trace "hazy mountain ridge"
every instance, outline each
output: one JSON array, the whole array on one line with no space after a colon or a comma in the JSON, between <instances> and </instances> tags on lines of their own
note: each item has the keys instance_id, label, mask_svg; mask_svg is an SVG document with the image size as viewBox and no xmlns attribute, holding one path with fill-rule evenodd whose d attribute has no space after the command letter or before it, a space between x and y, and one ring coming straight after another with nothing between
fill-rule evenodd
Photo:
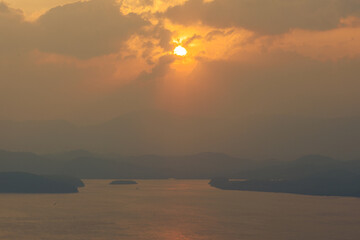
<instances>
[{"instance_id":1,"label":"hazy mountain ridge","mask_svg":"<svg viewBox=\"0 0 360 240\"><path fill-rule=\"evenodd\" d=\"M215 177L240 178L255 180L264 180L285 179L292 180L296 179L323 175L332 172L347 172L355 174L360 174L360 160L343 161L320 155L308 155L300 158L294 161L253 161L229 156L225 154L217 153L201 153L192 155L174 156L145 155L139 156L101 156L86 151L76 150L78 151L46 155L40 155L29 153L0 151L0 172L12 172L16 171L27 172L38 174L47 174L70 175L82 178L86 178L113 179L117 178L142 179L164 179L168 178L201 179L209 179Z\"/></svg>"},{"instance_id":2,"label":"hazy mountain ridge","mask_svg":"<svg viewBox=\"0 0 360 240\"><path fill-rule=\"evenodd\" d=\"M239 178L255 180L293 180L305 178L312 178L318 176L330 176L336 172L348 173L350 175L354 174L360 176L360 160L343 161L329 157L325 156L317 155L309 155L296 159L295 161L283 162L274 163L267 166L259 166L254 169L241 171L237 176Z\"/></svg>"},{"instance_id":3,"label":"hazy mountain ridge","mask_svg":"<svg viewBox=\"0 0 360 240\"><path fill-rule=\"evenodd\" d=\"M92 152L137 155L153 154L160 155L181 155L208 151L228 153L232 155L255 159L265 159L269 158L290 159L309 153L315 153L332 156L343 159L354 159L360 157L360 149L357 144L360 140L360 119L356 117L352 118L313 118L289 116L250 116L237 119L229 118L190 118L172 115L165 112L156 112L152 114L146 112L144 113L128 114L101 124L84 126L79 126L62 121L15 122L5 121L0 121L0 148L15 151L25 151L43 153L63 152L78 149L84 149Z\"/></svg>"},{"instance_id":4,"label":"hazy mountain ridge","mask_svg":"<svg viewBox=\"0 0 360 240\"><path fill-rule=\"evenodd\" d=\"M214 176L221 175L235 176L236 172L240 169L253 167L254 163L248 160L238 159L224 154L212 153L202 153L194 155L174 156L158 156L154 155L134 156L127 157L122 155L117 157L111 156L107 157L103 156L93 155L89 152L77 150L78 151L47 155L41 155L18 152L0 151L0 172L6 172L19 171L40 174L62 174L71 175L82 178L151 178L155 179L174 178L210 178Z\"/></svg>"}]
</instances>

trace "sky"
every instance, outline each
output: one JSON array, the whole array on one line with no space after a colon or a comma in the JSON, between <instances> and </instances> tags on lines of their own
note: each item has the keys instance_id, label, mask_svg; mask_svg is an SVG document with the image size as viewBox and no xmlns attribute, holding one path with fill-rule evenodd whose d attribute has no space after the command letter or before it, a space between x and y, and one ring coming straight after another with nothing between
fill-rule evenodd
<instances>
[{"instance_id":1,"label":"sky","mask_svg":"<svg viewBox=\"0 0 360 240\"><path fill-rule=\"evenodd\" d=\"M0 0L0 120L22 121L37 120L64 120L81 125L98 124L131 113L155 114L164 112L189 119L210 118L221 119L216 122L225 125L229 119L236 119L246 116L293 116L327 118L346 118L359 116L360 84L360 2L356 0L251 0L91 0L87 1L65 0ZM185 56L175 55L173 50L180 45L188 52Z\"/></svg>"}]
</instances>

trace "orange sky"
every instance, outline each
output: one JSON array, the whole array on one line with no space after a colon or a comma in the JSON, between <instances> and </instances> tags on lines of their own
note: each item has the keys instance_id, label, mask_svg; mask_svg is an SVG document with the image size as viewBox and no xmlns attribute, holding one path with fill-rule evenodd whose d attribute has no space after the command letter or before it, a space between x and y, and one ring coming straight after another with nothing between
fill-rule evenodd
<instances>
[{"instance_id":1,"label":"orange sky","mask_svg":"<svg viewBox=\"0 0 360 240\"><path fill-rule=\"evenodd\" d=\"M332 1L316 4L308 0L290 3L280 1L272 4L255 0L249 6L244 1L226 0L222 1L180 0L169 1L157 0L128 1L96 0L78 2L74 0L35 0L30 2L23 0L8 0L2 3L0 14L0 28L5 37L0 42L5 52L0 60L5 70L1 72L2 101L8 103L0 113L0 118L24 120L35 119L63 119L80 122L84 121L95 122L103 121L128 112L151 108L182 114L216 114L226 110L237 114L260 113L294 113L294 109L300 106L301 114L314 114L318 112L300 100L293 99L295 105L283 105L290 90L287 82L277 79L263 97L274 95L280 98L266 108L253 102L253 98L269 81L262 76L253 76L257 72L266 71L286 63L288 69L307 72L310 65L314 67L317 75L312 75L313 79L296 80L295 85L306 85L308 81L318 82L315 87L325 86L330 81L330 87L323 93L325 98L338 94L332 86L338 79L329 80L326 65L334 67L330 71L341 71L342 61L357 62L360 54L360 25L358 5L351 1ZM350 114L344 109L327 109L331 103L324 101L323 115L334 115ZM121 98L123 90L138 100L118 104L114 99ZM178 45L185 47L188 53L184 57L174 55L173 50ZM221 81L211 77L227 70L228 75ZM348 104L348 97L343 96L337 104ZM357 87L356 83L350 81L348 88ZM209 66L214 66L210 71L218 71L209 76ZM240 93L246 91L241 97L237 96L235 89ZM37 104L44 98L49 98L45 103ZM300 18L298 11L303 11L304 17ZM356 73L349 69L350 78ZM243 106L243 102L248 102L250 106ZM33 111L25 111L30 105ZM280 73L272 72L278 78ZM211 110L206 105L215 106ZM226 66L234 67L226 70ZM15 74L11 69L17 69ZM244 69L242 74L238 69Z\"/></svg>"},{"instance_id":2,"label":"orange sky","mask_svg":"<svg viewBox=\"0 0 360 240\"><path fill-rule=\"evenodd\" d=\"M360 116L359 106L360 100L360 6L358 1L348 0L315 1L311 0L206 0L90 0L86 1L66 0L0 0L0 121L7 120L15 121L62 120L80 125L105 124L106 132L111 134L97 144L86 138L73 144L65 139L63 149L73 147L91 149L107 152L142 153L159 153L174 154L207 151L217 151L251 156L256 154L272 157L285 151L283 146L303 139L303 143L289 145L286 151L301 154L320 152L337 154L330 140L353 131L355 127L337 132L316 135L321 130L313 129L306 135L307 119L352 119ZM44 151L42 142L33 141L22 144L17 141L12 145L11 141L0 142L0 148ZM174 50L178 45L188 50L185 56L174 55ZM121 125L119 129L130 134L116 135L117 131L107 126L114 126L114 121ZM289 122L298 127L290 128L281 127ZM341 126L350 126L356 120L346 120L347 124ZM330 136L315 142L316 136ZM353 146L350 140L342 146ZM324 142L323 148L317 146ZM346 152L344 147L338 151Z\"/></svg>"}]
</instances>

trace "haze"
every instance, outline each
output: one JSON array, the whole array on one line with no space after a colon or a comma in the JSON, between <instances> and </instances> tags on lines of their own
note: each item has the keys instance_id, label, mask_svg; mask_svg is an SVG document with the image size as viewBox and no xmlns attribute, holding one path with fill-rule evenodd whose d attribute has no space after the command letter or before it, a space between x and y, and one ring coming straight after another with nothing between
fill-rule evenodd
<instances>
[{"instance_id":1,"label":"haze","mask_svg":"<svg viewBox=\"0 0 360 240\"><path fill-rule=\"evenodd\" d=\"M350 159L360 157L360 151L356 143L360 140L359 110L360 96L360 2L355 0L304 0L300 1L240 0L178 0L174 1L156 0L120 1L106 0L73 1L69 0L8 0L0 3L0 143L0 148L15 151L28 151L44 153L81 149L98 152L129 154L186 154L206 151L221 152L251 158L286 158L315 153ZM178 45L188 50L185 56L174 55L174 50Z\"/></svg>"}]
</instances>

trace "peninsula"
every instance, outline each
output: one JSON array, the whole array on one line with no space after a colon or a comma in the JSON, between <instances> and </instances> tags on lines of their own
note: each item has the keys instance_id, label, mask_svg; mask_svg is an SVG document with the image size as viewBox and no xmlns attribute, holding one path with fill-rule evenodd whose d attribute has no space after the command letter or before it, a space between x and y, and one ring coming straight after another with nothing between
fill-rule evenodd
<instances>
[{"instance_id":1,"label":"peninsula","mask_svg":"<svg viewBox=\"0 0 360 240\"><path fill-rule=\"evenodd\" d=\"M19 172L2 172L0 175L0 193L77 193L79 188L67 180L64 181L62 177L56 176L55 177L38 175L29 173Z\"/></svg>"}]
</instances>

